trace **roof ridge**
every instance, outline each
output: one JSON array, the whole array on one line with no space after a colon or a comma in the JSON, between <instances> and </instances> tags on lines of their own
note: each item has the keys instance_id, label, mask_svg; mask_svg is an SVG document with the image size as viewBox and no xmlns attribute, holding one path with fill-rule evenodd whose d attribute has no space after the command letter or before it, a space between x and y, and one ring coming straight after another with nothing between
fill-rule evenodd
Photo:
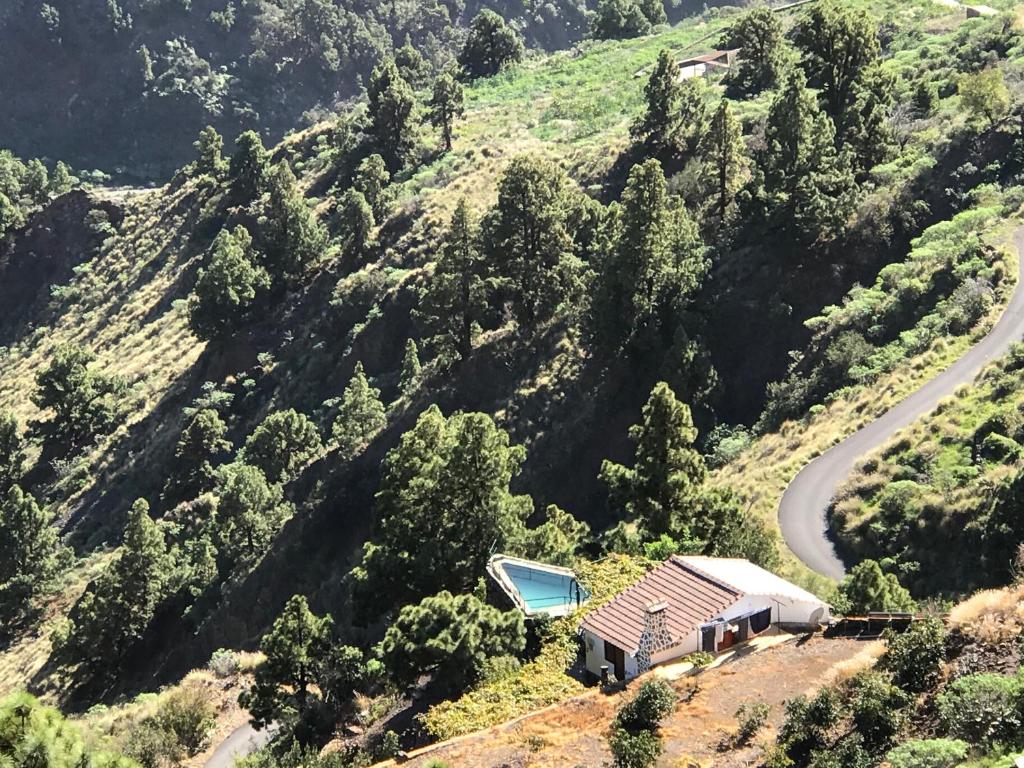
<instances>
[{"instance_id":1,"label":"roof ridge","mask_svg":"<svg viewBox=\"0 0 1024 768\"><path fill-rule=\"evenodd\" d=\"M672 555L669 560L689 571L698 577L710 582L733 593L738 596L745 596L746 592L733 585L726 582L710 574L685 560L683 556L677 555ZM730 558L737 560L745 560L742 558Z\"/></svg>"}]
</instances>

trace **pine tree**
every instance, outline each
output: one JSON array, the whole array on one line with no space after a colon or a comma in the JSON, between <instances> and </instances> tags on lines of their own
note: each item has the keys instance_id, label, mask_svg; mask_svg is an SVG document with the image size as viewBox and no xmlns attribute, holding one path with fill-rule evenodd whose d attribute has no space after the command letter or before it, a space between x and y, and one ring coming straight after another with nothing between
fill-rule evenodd
<instances>
[{"instance_id":1,"label":"pine tree","mask_svg":"<svg viewBox=\"0 0 1024 768\"><path fill-rule=\"evenodd\" d=\"M246 461L262 470L271 483L286 482L295 477L296 473L320 452L322 441L315 424L306 416L292 409L270 413L253 432L246 441L243 455Z\"/></svg>"},{"instance_id":2,"label":"pine tree","mask_svg":"<svg viewBox=\"0 0 1024 768\"><path fill-rule=\"evenodd\" d=\"M551 503L545 510L546 521L538 527L524 531L522 540L513 544L511 550L527 558L547 563L569 567L573 565L577 554L589 537L590 529L586 523L575 519L571 514Z\"/></svg>"},{"instance_id":3,"label":"pine tree","mask_svg":"<svg viewBox=\"0 0 1024 768\"><path fill-rule=\"evenodd\" d=\"M720 44L725 49L740 49L739 60L734 71L727 76L727 91L730 96L741 97L753 96L776 86L782 74L784 63L784 37L780 16L767 6L759 6L745 13L725 34Z\"/></svg>"},{"instance_id":4,"label":"pine tree","mask_svg":"<svg viewBox=\"0 0 1024 768\"><path fill-rule=\"evenodd\" d=\"M379 64L372 72L367 92L370 123L369 132L392 172L402 168L413 146L413 111L415 102L412 90L401 75L392 59L387 59Z\"/></svg>"},{"instance_id":5,"label":"pine tree","mask_svg":"<svg viewBox=\"0 0 1024 768\"><path fill-rule=\"evenodd\" d=\"M679 87L679 129L678 136L680 159L686 160L694 157L707 130L708 116L707 94L708 89L703 78L689 78L681 83Z\"/></svg>"},{"instance_id":6,"label":"pine tree","mask_svg":"<svg viewBox=\"0 0 1024 768\"><path fill-rule=\"evenodd\" d=\"M356 265L363 264L373 247L373 231L375 224L372 208L362 193L354 189L349 189L342 197L338 204L339 233L344 255Z\"/></svg>"},{"instance_id":7,"label":"pine tree","mask_svg":"<svg viewBox=\"0 0 1024 768\"><path fill-rule=\"evenodd\" d=\"M645 113L632 125L631 134L633 141L643 147L645 156L663 158L671 156L679 149L681 138L681 88L678 78L678 68L672 55L667 49L663 49L645 87Z\"/></svg>"},{"instance_id":8,"label":"pine tree","mask_svg":"<svg viewBox=\"0 0 1024 768\"><path fill-rule=\"evenodd\" d=\"M628 467L604 460L598 477L608 487L610 501L616 509L623 511L628 519L638 521L649 535L655 538L664 533L669 533L681 540L690 539L693 520L694 504L706 475L706 469L701 455L694 447L697 433L688 407L677 400L675 394L666 383L660 382L654 388L643 410L643 422L630 428L629 435L636 445L633 467Z\"/></svg>"},{"instance_id":9,"label":"pine tree","mask_svg":"<svg viewBox=\"0 0 1024 768\"><path fill-rule=\"evenodd\" d=\"M169 557L163 533L149 515L149 505L141 498L132 505L129 515L119 556L90 586L71 612L72 627L65 650L94 672L114 672L122 658L144 634L173 579L174 565Z\"/></svg>"},{"instance_id":10,"label":"pine tree","mask_svg":"<svg viewBox=\"0 0 1024 768\"><path fill-rule=\"evenodd\" d=\"M421 365L419 359L418 347L413 339L409 338L406 342L399 381L399 386L400 390L403 394L407 394L414 390L418 384L421 372Z\"/></svg>"},{"instance_id":11,"label":"pine tree","mask_svg":"<svg viewBox=\"0 0 1024 768\"><path fill-rule=\"evenodd\" d=\"M216 411L210 407L197 411L182 432L176 445L171 477L168 481L165 492L173 498L183 500L193 499L213 488L216 478L215 463L232 449L232 443L226 438L227 426Z\"/></svg>"},{"instance_id":12,"label":"pine tree","mask_svg":"<svg viewBox=\"0 0 1024 768\"><path fill-rule=\"evenodd\" d=\"M522 41L514 30L508 26L503 18L492 10L484 9L479 12L470 23L469 30L465 43L457 58L457 62L468 77L473 78L490 76L498 73L506 65L520 61L524 53L524 46Z\"/></svg>"},{"instance_id":13,"label":"pine tree","mask_svg":"<svg viewBox=\"0 0 1024 768\"><path fill-rule=\"evenodd\" d=\"M25 173L22 180L22 194L29 197L35 204L42 204L47 200L49 191L49 183L48 172L44 164L39 159L30 159L25 166Z\"/></svg>"},{"instance_id":14,"label":"pine tree","mask_svg":"<svg viewBox=\"0 0 1024 768\"><path fill-rule=\"evenodd\" d=\"M396 65L404 80L410 84L415 90L423 86L426 77L429 73L429 67L421 53L412 45L408 35L404 45L396 51L394 56Z\"/></svg>"},{"instance_id":15,"label":"pine tree","mask_svg":"<svg viewBox=\"0 0 1024 768\"><path fill-rule=\"evenodd\" d=\"M19 423L12 411L0 411L0 499L4 498L12 487L21 480L25 458L25 445L24 440L20 433Z\"/></svg>"},{"instance_id":16,"label":"pine tree","mask_svg":"<svg viewBox=\"0 0 1024 768\"><path fill-rule=\"evenodd\" d=\"M599 345L609 353L616 352L625 345L634 344L642 347L671 340L677 328L680 311L698 287L706 269L703 249L695 226L679 200L670 198L661 166L656 160L649 160L632 168L620 206L615 208L606 224L607 242L598 261L590 315L590 327Z\"/></svg>"},{"instance_id":17,"label":"pine tree","mask_svg":"<svg viewBox=\"0 0 1024 768\"><path fill-rule=\"evenodd\" d=\"M1002 70L997 67L990 67L975 73L963 75L959 80L958 89L962 107L975 121L977 117L982 117L986 126L992 129L1010 108L1011 100Z\"/></svg>"},{"instance_id":18,"label":"pine tree","mask_svg":"<svg viewBox=\"0 0 1024 768\"><path fill-rule=\"evenodd\" d=\"M736 195L745 183L749 164L749 159L740 124L733 114L729 100L722 99L711 123L710 129L704 139L703 152L706 161L705 170L706 183L716 191L716 214L720 222L727 222L734 212Z\"/></svg>"},{"instance_id":19,"label":"pine tree","mask_svg":"<svg viewBox=\"0 0 1024 768\"><path fill-rule=\"evenodd\" d=\"M431 337L431 343L438 348L442 358L446 360L453 354L464 360L471 356L477 325L488 308L484 275L486 267L481 252L479 231L464 199L459 202L443 241L438 259L425 291L419 315L423 320Z\"/></svg>"},{"instance_id":20,"label":"pine tree","mask_svg":"<svg viewBox=\"0 0 1024 768\"><path fill-rule=\"evenodd\" d=\"M483 574L490 553L522 538L523 523L533 509L529 496L513 496L509 488L525 459L525 449L511 445L508 434L496 426L489 415L478 413L457 413L447 419L432 405L386 456L375 504L378 522L374 539L365 549L362 567L357 573L361 606L371 613L379 614L386 606L407 603L434 593L439 588L461 593L471 588Z\"/></svg>"},{"instance_id":21,"label":"pine tree","mask_svg":"<svg viewBox=\"0 0 1024 768\"><path fill-rule=\"evenodd\" d=\"M50 517L44 508L40 507L32 495L24 492L16 485L12 485L0 500L0 617L10 619L25 612L33 598L45 589L66 563L71 553L61 543L57 530L51 524Z\"/></svg>"},{"instance_id":22,"label":"pine tree","mask_svg":"<svg viewBox=\"0 0 1024 768\"><path fill-rule=\"evenodd\" d=\"M227 164L223 157L223 139L213 126L206 126L200 133L197 140L193 145L197 156L191 167L192 174L198 176L206 175L216 180L220 178L227 169Z\"/></svg>"},{"instance_id":23,"label":"pine tree","mask_svg":"<svg viewBox=\"0 0 1024 768\"><path fill-rule=\"evenodd\" d=\"M389 628L381 645L382 660L392 677L402 684L413 685L423 674L432 674L436 683L446 691L460 692L479 679L487 658L520 654L525 647L526 634L522 615L517 609L505 612L484 603L472 594L454 595L446 590L412 605L406 606Z\"/></svg>"},{"instance_id":24,"label":"pine tree","mask_svg":"<svg viewBox=\"0 0 1024 768\"><path fill-rule=\"evenodd\" d=\"M217 550L227 561L229 569L245 569L255 564L266 551L274 537L293 512L291 505L284 501L280 485L269 483L260 469L242 462L222 466L218 471L217 504Z\"/></svg>"},{"instance_id":25,"label":"pine tree","mask_svg":"<svg viewBox=\"0 0 1024 768\"><path fill-rule=\"evenodd\" d=\"M599 40L612 39L626 39L643 35L649 34L651 30L651 22L639 4L634 0L598 0L592 24L591 33L594 38Z\"/></svg>"},{"instance_id":26,"label":"pine tree","mask_svg":"<svg viewBox=\"0 0 1024 768\"><path fill-rule=\"evenodd\" d=\"M128 385L119 377L94 370L95 354L85 347L70 343L58 346L50 356L48 366L36 376L36 389L31 396L32 402L40 409L53 411L52 420L38 424L38 429L45 435L71 447L79 446L87 440L109 432L124 417L124 397Z\"/></svg>"},{"instance_id":27,"label":"pine tree","mask_svg":"<svg viewBox=\"0 0 1024 768\"><path fill-rule=\"evenodd\" d=\"M441 131L443 143L445 151L452 151L453 129L455 120L462 118L464 114L464 95L462 85L449 73L443 73L435 81L429 106L429 118L432 125Z\"/></svg>"},{"instance_id":28,"label":"pine tree","mask_svg":"<svg viewBox=\"0 0 1024 768\"><path fill-rule=\"evenodd\" d=\"M514 158L499 182L497 204L489 213L483 227L485 257L509 289L512 308L521 332L532 332L543 322L551 318L564 302L578 292L579 266L568 230L568 178L559 166L550 161L529 155Z\"/></svg>"},{"instance_id":29,"label":"pine tree","mask_svg":"<svg viewBox=\"0 0 1024 768\"><path fill-rule=\"evenodd\" d=\"M370 386L361 362L357 362L350 380L344 392L332 430L332 436L338 446L339 452L344 459L353 458L386 424L386 412L380 397L380 390Z\"/></svg>"},{"instance_id":30,"label":"pine tree","mask_svg":"<svg viewBox=\"0 0 1024 768\"><path fill-rule=\"evenodd\" d=\"M9 768L136 768L139 763L124 756L101 751L92 738L86 739L75 723L66 719L58 709L44 705L28 693L14 692L0 698L0 742L3 746L4 764ZM50 8L54 16L59 12L44 3L43 9Z\"/></svg>"},{"instance_id":31,"label":"pine tree","mask_svg":"<svg viewBox=\"0 0 1024 768\"><path fill-rule=\"evenodd\" d=\"M895 148L895 138L891 114L895 84L895 77L883 70L877 62L867 68L856 88L855 102L847 112L844 145L852 157L851 162L858 173L866 172L876 165L891 159Z\"/></svg>"},{"instance_id":32,"label":"pine tree","mask_svg":"<svg viewBox=\"0 0 1024 768\"><path fill-rule=\"evenodd\" d=\"M270 278L265 268L253 262L252 237L242 225L238 225L233 232L222 230L214 241L207 266L198 271L194 291L189 298L188 306L190 328L202 340L222 339L230 336L247 323L260 295L270 287Z\"/></svg>"},{"instance_id":33,"label":"pine tree","mask_svg":"<svg viewBox=\"0 0 1024 768\"><path fill-rule=\"evenodd\" d=\"M49 183L49 190L51 195L58 196L65 194L71 190L78 182L72 175L68 166L63 161L58 161Z\"/></svg>"},{"instance_id":34,"label":"pine tree","mask_svg":"<svg viewBox=\"0 0 1024 768\"><path fill-rule=\"evenodd\" d=\"M239 697L240 704L248 710L253 724L260 729L282 722L304 744L310 743L314 735L311 715L318 708L325 692L316 685L326 678L325 669L333 638L333 618L329 615L320 618L311 611L304 596L294 595L287 603L271 629L259 642L265 659L256 669L252 686Z\"/></svg>"},{"instance_id":35,"label":"pine tree","mask_svg":"<svg viewBox=\"0 0 1024 768\"><path fill-rule=\"evenodd\" d=\"M835 231L844 223L852 208L854 187L852 176L844 158L837 153L834 143L834 128L827 115L821 110L813 93L807 89L805 77L800 69L794 67L770 107L765 129L765 148L760 156L758 165L763 172L769 215L779 229L799 241L809 242Z\"/></svg>"},{"instance_id":36,"label":"pine tree","mask_svg":"<svg viewBox=\"0 0 1024 768\"><path fill-rule=\"evenodd\" d=\"M638 6L651 25L656 26L667 22L667 16L664 6L664 0L638 0Z\"/></svg>"},{"instance_id":37,"label":"pine tree","mask_svg":"<svg viewBox=\"0 0 1024 768\"><path fill-rule=\"evenodd\" d=\"M259 221L261 235L264 242L267 262L280 274L294 278L304 273L321 255L326 243L326 233L314 214L309 208L297 184L297 180L288 163L282 160L271 171L267 180L268 196L265 210Z\"/></svg>"},{"instance_id":38,"label":"pine tree","mask_svg":"<svg viewBox=\"0 0 1024 768\"><path fill-rule=\"evenodd\" d=\"M870 67L875 64L880 54L877 24L864 9L848 7L832 0L824 0L810 6L793 30L792 38L804 55L802 63L811 84L820 88L820 94L825 111L834 123L837 148L841 148L847 139L847 130L850 125L850 113L856 103L858 92Z\"/></svg>"},{"instance_id":39,"label":"pine tree","mask_svg":"<svg viewBox=\"0 0 1024 768\"><path fill-rule=\"evenodd\" d=\"M917 606L908 591L902 587L894 574L887 574L883 572L878 562L868 559L857 564L841 581L838 588L838 609L846 613L861 614L871 611L912 611Z\"/></svg>"},{"instance_id":40,"label":"pine tree","mask_svg":"<svg viewBox=\"0 0 1024 768\"><path fill-rule=\"evenodd\" d=\"M391 180L391 175L388 171L384 159L378 154L372 154L361 161L356 170L352 183L352 188L361 193L372 210L375 221L383 221L387 216L390 200L387 188Z\"/></svg>"},{"instance_id":41,"label":"pine tree","mask_svg":"<svg viewBox=\"0 0 1024 768\"><path fill-rule=\"evenodd\" d=\"M257 198L263 193L266 168L268 161L268 154L258 133L252 130L241 133L236 140L236 149L230 161L229 171L232 193L238 201L248 202Z\"/></svg>"}]
</instances>

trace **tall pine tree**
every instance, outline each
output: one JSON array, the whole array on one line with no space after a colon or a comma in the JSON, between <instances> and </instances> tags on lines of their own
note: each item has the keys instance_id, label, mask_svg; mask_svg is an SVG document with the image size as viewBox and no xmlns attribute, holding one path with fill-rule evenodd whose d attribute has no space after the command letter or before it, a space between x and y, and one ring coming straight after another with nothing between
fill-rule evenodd
<instances>
[{"instance_id":1,"label":"tall pine tree","mask_svg":"<svg viewBox=\"0 0 1024 768\"><path fill-rule=\"evenodd\" d=\"M464 199L459 202L443 241L434 271L428 281L419 314L427 329L432 345L436 347L443 360L448 360L454 355L463 360L471 355L478 322L487 310L485 274L486 267L482 256L479 231Z\"/></svg>"},{"instance_id":2,"label":"tall pine tree","mask_svg":"<svg viewBox=\"0 0 1024 768\"><path fill-rule=\"evenodd\" d=\"M835 150L833 123L819 106L814 94L807 88L804 73L795 67L789 73L783 86L770 107L765 129L765 147L759 158L768 215L773 226L797 242L809 243L820 237L831 235L841 227L852 210L854 188L852 175L844 157Z\"/></svg>"},{"instance_id":3,"label":"tall pine tree","mask_svg":"<svg viewBox=\"0 0 1024 768\"><path fill-rule=\"evenodd\" d=\"M669 342L674 337L681 311L700 283L706 270L704 251L695 225L686 213L681 201L668 195L663 171L657 160L649 160L632 168L620 206L613 210L606 226L608 241L598 261L590 315L590 326L599 344L608 353L616 352L624 346L635 343L642 347Z\"/></svg>"},{"instance_id":4,"label":"tall pine tree","mask_svg":"<svg viewBox=\"0 0 1024 768\"><path fill-rule=\"evenodd\" d=\"M380 398L380 390L371 386L366 376L361 362L357 362L354 368L353 374L344 392L332 430L332 436L342 457L347 459L355 456L387 423L385 408Z\"/></svg>"},{"instance_id":5,"label":"tall pine tree","mask_svg":"<svg viewBox=\"0 0 1024 768\"><path fill-rule=\"evenodd\" d=\"M326 243L326 233L314 214L308 207L289 164L283 160L269 173L267 182L268 194L265 208L259 222L267 262L278 276L293 278L303 274L321 255Z\"/></svg>"},{"instance_id":6,"label":"tall pine tree","mask_svg":"<svg viewBox=\"0 0 1024 768\"><path fill-rule=\"evenodd\" d=\"M525 449L510 444L509 436L484 413L457 413L446 419L434 405L425 412L386 457L375 503L378 522L376 535L366 547L362 567L358 573L360 601L369 612L380 613L386 606L406 604L445 588L460 593L472 588L483 575L489 553L521 538L523 523L533 509L529 496L513 496L509 487L525 459Z\"/></svg>"},{"instance_id":7,"label":"tall pine tree","mask_svg":"<svg viewBox=\"0 0 1024 768\"><path fill-rule=\"evenodd\" d=\"M440 130L445 151L451 151L455 120L460 119L464 113L464 95L462 85L449 73L444 73L435 80L429 105L430 109L429 116L431 123Z\"/></svg>"},{"instance_id":8,"label":"tall pine tree","mask_svg":"<svg viewBox=\"0 0 1024 768\"><path fill-rule=\"evenodd\" d=\"M731 49L740 49L739 60L735 68L727 77L727 90L730 95L740 97L753 96L774 87L780 78L783 70L785 45L781 20L778 14L765 5L749 10L731 26L722 38L721 47Z\"/></svg>"},{"instance_id":9,"label":"tall pine tree","mask_svg":"<svg viewBox=\"0 0 1024 768\"><path fill-rule=\"evenodd\" d=\"M612 505L629 519L639 522L652 538L669 532L679 539L690 538L695 503L706 475L704 460L694 446L697 436L689 408L678 400L668 384L660 382L654 388L643 410L642 423L629 428L629 436L636 444L633 466L629 467L605 460L598 476L607 487Z\"/></svg>"},{"instance_id":10,"label":"tall pine tree","mask_svg":"<svg viewBox=\"0 0 1024 768\"><path fill-rule=\"evenodd\" d=\"M174 565L169 556L163 533L149 514L149 505L140 498L133 505L129 513L122 546L116 559L90 586L71 612L71 630L64 649L75 659L82 662L95 673L114 672L125 655L143 635L173 580Z\"/></svg>"},{"instance_id":11,"label":"tall pine tree","mask_svg":"<svg viewBox=\"0 0 1024 768\"><path fill-rule=\"evenodd\" d=\"M510 292L512 308L521 332L531 333L543 322L551 318L563 303L579 291L580 267L568 228L569 200L567 192L568 178L562 169L553 162L532 156L514 158L499 182L497 205L489 212L483 226L485 255Z\"/></svg>"},{"instance_id":12,"label":"tall pine tree","mask_svg":"<svg viewBox=\"0 0 1024 768\"><path fill-rule=\"evenodd\" d=\"M0 498L5 497L8 491L21 479L25 458L24 439L21 435L18 420L11 411L0 411Z\"/></svg>"},{"instance_id":13,"label":"tall pine tree","mask_svg":"<svg viewBox=\"0 0 1024 768\"><path fill-rule=\"evenodd\" d=\"M704 171L706 184L715 190L714 212L720 224L728 222L734 213L736 194L747 181L749 158L740 123L733 114L730 103L727 99L722 99L711 122L709 132L705 135L702 149L705 162Z\"/></svg>"},{"instance_id":14,"label":"tall pine tree","mask_svg":"<svg viewBox=\"0 0 1024 768\"><path fill-rule=\"evenodd\" d=\"M0 500L0 618L11 619L25 612L33 598L48 586L68 560L70 553L61 543L57 530L51 524L50 516L44 508L40 507L32 495L24 492L16 485L12 485Z\"/></svg>"},{"instance_id":15,"label":"tall pine tree","mask_svg":"<svg viewBox=\"0 0 1024 768\"><path fill-rule=\"evenodd\" d=\"M664 159L675 154L680 147L681 121L681 87L679 81L679 70L674 58L668 50L662 49L644 90L645 111L631 127L631 136L634 142L640 146L646 156Z\"/></svg>"},{"instance_id":16,"label":"tall pine tree","mask_svg":"<svg viewBox=\"0 0 1024 768\"><path fill-rule=\"evenodd\" d=\"M864 9L851 7L832 0L824 0L810 6L793 30L792 38L803 54L802 64L812 86L819 88L823 107L835 126L835 136L838 148L842 148L848 138L859 93L872 66L876 64L880 53L877 24Z\"/></svg>"},{"instance_id":17,"label":"tall pine tree","mask_svg":"<svg viewBox=\"0 0 1024 768\"><path fill-rule=\"evenodd\" d=\"M370 122L369 131L390 169L396 171L402 168L413 146L413 113L415 101L412 89L402 77L393 59L386 59L373 70L367 91Z\"/></svg>"}]
</instances>

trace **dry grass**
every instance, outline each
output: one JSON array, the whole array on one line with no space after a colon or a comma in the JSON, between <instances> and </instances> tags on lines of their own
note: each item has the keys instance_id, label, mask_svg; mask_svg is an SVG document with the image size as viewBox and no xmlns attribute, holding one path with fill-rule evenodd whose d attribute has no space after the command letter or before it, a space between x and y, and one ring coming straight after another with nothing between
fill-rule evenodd
<instances>
[{"instance_id":1,"label":"dry grass","mask_svg":"<svg viewBox=\"0 0 1024 768\"><path fill-rule=\"evenodd\" d=\"M15 691L25 689L37 674L46 666L52 651L52 633L62 626L69 611L85 590L91 580L99 574L112 557L111 553L98 553L78 562L74 570L66 574L51 599L44 604L42 617L35 630L19 636L15 642L0 653L0 698ZM46 704L56 704L65 692L69 681L58 675L51 675L34 691Z\"/></svg>"},{"instance_id":2,"label":"dry grass","mask_svg":"<svg viewBox=\"0 0 1024 768\"><path fill-rule=\"evenodd\" d=\"M822 682L823 685L837 684L851 679L860 673L873 667L885 650L885 644L880 641L873 641L864 645L861 651L851 658L841 661L831 668Z\"/></svg>"},{"instance_id":3,"label":"dry grass","mask_svg":"<svg viewBox=\"0 0 1024 768\"><path fill-rule=\"evenodd\" d=\"M987 644L996 644L1021 635L1024 631L1024 584L1019 583L1007 588L981 591L956 606L950 611L949 620L951 625Z\"/></svg>"}]
</instances>

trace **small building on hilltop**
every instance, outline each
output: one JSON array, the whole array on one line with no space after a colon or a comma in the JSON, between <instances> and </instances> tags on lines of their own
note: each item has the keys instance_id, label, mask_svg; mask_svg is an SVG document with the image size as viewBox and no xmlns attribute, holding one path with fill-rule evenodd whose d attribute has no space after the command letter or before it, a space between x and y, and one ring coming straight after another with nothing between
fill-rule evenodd
<instances>
[{"instance_id":1,"label":"small building on hilltop","mask_svg":"<svg viewBox=\"0 0 1024 768\"><path fill-rule=\"evenodd\" d=\"M580 624L588 671L599 676L605 664L618 680L629 679L649 670L653 665L676 659L697 651L718 652L758 635L775 626L794 629L816 628L829 620L829 605L814 595L744 559L689 556L673 556L647 574L644 578L586 616Z\"/></svg>"},{"instance_id":2,"label":"small building on hilltop","mask_svg":"<svg viewBox=\"0 0 1024 768\"><path fill-rule=\"evenodd\" d=\"M684 80L700 76L709 76L713 74L724 74L730 71L735 64L740 49L730 49L726 50L716 50L709 53L696 56L678 61L679 73L678 80Z\"/></svg>"}]
</instances>

